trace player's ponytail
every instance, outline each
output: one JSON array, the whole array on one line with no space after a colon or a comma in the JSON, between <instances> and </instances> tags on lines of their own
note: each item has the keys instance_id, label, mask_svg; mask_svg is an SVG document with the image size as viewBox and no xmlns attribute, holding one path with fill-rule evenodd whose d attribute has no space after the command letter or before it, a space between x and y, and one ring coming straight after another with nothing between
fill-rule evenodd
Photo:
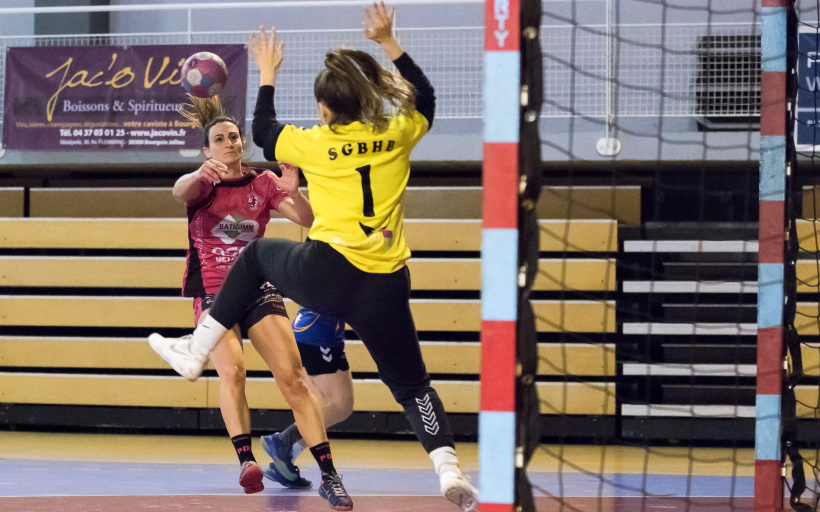
<instances>
[{"instance_id":1,"label":"player's ponytail","mask_svg":"<svg viewBox=\"0 0 820 512\"><path fill-rule=\"evenodd\" d=\"M234 117L225 114L220 100L218 96L202 98L187 94L189 102L183 105L178 111L181 115L193 123L194 127L202 129L204 133L204 147L210 147L209 135L210 129L215 125L221 122L229 122L238 127L241 138L245 141L244 128Z\"/></svg>"},{"instance_id":2,"label":"player's ponytail","mask_svg":"<svg viewBox=\"0 0 820 512\"><path fill-rule=\"evenodd\" d=\"M339 49L327 53L325 59L325 69L320 72L314 83L314 94L317 101L324 104L331 112L331 117L327 122L331 126L348 124L355 121L373 125L376 131L386 131L390 118L384 111L384 100L396 109L398 114L411 115L415 108L415 89L408 81L383 69L372 56L362 51L349 49Z\"/></svg>"}]
</instances>

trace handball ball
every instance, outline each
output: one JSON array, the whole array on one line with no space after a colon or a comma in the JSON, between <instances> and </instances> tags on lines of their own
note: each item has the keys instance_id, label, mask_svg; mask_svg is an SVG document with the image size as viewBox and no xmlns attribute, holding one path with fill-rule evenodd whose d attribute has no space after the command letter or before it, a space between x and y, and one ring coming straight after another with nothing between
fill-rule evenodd
<instances>
[{"instance_id":1,"label":"handball ball","mask_svg":"<svg viewBox=\"0 0 820 512\"><path fill-rule=\"evenodd\" d=\"M228 70L223 60L216 54L209 52L198 52L189 57L182 66L182 85L187 92L196 97L205 98L215 96L223 89L228 77Z\"/></svg>"}]
</instances>

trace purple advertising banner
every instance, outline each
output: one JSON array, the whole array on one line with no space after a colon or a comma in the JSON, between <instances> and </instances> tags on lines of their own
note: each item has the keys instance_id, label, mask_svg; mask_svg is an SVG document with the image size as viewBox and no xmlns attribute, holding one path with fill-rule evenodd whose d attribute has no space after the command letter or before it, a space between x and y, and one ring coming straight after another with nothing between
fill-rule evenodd
<instances>
[{"instance_id":1,"label":"purple advertising banner","mask_svg":"<svg viewBox=\"0 0 820 512\"><path fill-rule=\"evenodd\" d=\"M226 113L243 122L246 110L247 50L242 44L196 44L186 45L35 47L10 47L6 53L3 148L22 150L96 150L100 149L151 150L201 149L202 133L176 111L188 100L183 85L181 66L192 55L199 52L210 52L220 57L227 68L227 79L218 95ZM204 84L214 75L218 83L225 79L219 69L215 74L203 66Z\"/></svg>"}]
</instances>

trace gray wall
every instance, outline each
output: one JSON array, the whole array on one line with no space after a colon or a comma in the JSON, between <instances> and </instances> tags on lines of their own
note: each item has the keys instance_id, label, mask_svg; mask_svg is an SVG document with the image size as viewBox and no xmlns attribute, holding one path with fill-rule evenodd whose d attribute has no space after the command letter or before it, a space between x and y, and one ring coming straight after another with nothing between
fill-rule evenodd
<instances>
[{"instance_id":1,"label":"gray wall","mask_svg":"<svg viewBox=\"0 0 820 512\"><path fill-rule=\"evenodd\" d=\"M6 15L0 14L0 36L7 36L30 35L34 33L34 14ZM10 8L28 8L36 6L34 0L4 0L1 5Z\"/></svg>"},{"instance_id":2,"label":"gray wall","mask_svg":"<svg viewBox=\"0 0 820 512\"><path fill-rule=\"evenodd\" d=\"M309 7L310 0L304 0L305 8L276 7L247 9L222 9L195 11L192 20L193 31L246 31L262 25L268 26L275 25L284 29L293 30L355 28L361 27L363 7L353 6L331 7ZM448 4L442 1L442 5L411 5L401 4L397 6L397 23L404 27L483 25L483 6L479 4ZM177 17L178 11L158 11L154 13L112 13L111 31L115 33L128 32L146 32L187 31L187 21L185 17ZM111 5L133 5L146 4L146 0L111 0ZM231 3L224 0L201 0L195 3L199 7L211 4L224 5ZM185 3L178 0L151 0L151 4L174 4Z\"/></svg>"},{"instance_id":3,"label":"gray wall","mask_svg":"<svg viewBox=\"0 0 820 512\"><path fill-rule=\"evenodd\" d=\"M632 115L627 112L612 118L615 131L623 150L614 158L626 160L679 160L683 159L756 160L759 137L754 131L702 133L693 116ZM245 32L260 25L275 25L282 30L358 29L361 25L361 7L329 7L217 9L194 12L190 28L195 32ZM755 13L756 0L678 0L679 9L657 0L617 0L612 19L623 24L669 24L737 23L747 25L749 33L757 32L752 23L760 20ZM545 116L541 122L543 160L610 160L596 152L596 142L607 135L604 114L588 115L581 111L577 117ZM479 118L442 118L436 120L432 134L424 139L414 153L414 159L420 161L479 161L482 157L483 126ZM108 162L129 163L197 162L199 157L187 158L176 152L47 152L31 153L6 150L0 165L58 164L69 159L73 162L104 165ZM396 25L402 28L483 26L483 4L399 5ZM590 31L602 31L601 27L566 30L571 25L602 25L606 19L605 0L544 0L544 24L550 26L542 36L546 40L556 30L582 37ZM189 30L187 16L183 11L110 13L110 29L113 34L185 32ZM647 72L625 61L626 52L638 47L629 42L630 32L624 31L619 48L623 53L617 56L621 68L617 78L622 83L619 94L631 93L630 82ZM458 48L430 46L422 56L414 54L426 70L435 69L443 61L449 66L459 66ZM33 34L33 15L0 15L1 34ZM606 83L601 75L592 78L592 93L576 85L573 94L574 101L586 94L601 95ZM555 94L566 93L567 85L554 85L547 74L545 95L548 100ZM665 60L666 56L658 48L666 46L662 38L647 59ZM34 1L4 0L1 7L32 6ZM111 0L112 5L144 4L146 0ZM225 4L224 0L202 0L196 5ZM585 51L581 45L571 41L572 51ZM180 3L176 0L154 0L153 4ZM666 84L652 84L651 88L663 91ZM595 59L596 49L582 58ZM585 74L572 75L573 84ZM555 63L556 59L545 59L545 65ZM312 124L315 120L307 119L300 124ZM563 105L570 111L576 105ZM249 101L256 95L251 90Z\"/></svg>"},{"instance_id":4,"label":"gray wall","mask_svg":"<svg viewBox=\"0 0 820 512\"><path fill-rule=\"evenodd\" d=\"M105 12L79 12L75 13L67 13L39 14L35 16L34 30L36 35L63 34L94 34L107 33L109 29L109 14ZM108 5L107 0L35 0L35 7L84 6Z\"/></svg>"}]
</instances>

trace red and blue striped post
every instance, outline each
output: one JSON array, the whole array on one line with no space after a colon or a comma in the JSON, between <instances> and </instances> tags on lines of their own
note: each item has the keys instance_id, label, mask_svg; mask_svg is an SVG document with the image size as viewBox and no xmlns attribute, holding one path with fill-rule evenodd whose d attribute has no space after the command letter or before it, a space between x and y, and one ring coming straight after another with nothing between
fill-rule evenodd
<instances>
[{"instance_id":1,"label":"red and blue striped post","mask_svg":"<svg viewBox=\"0 0 820 512\"><path fill-rule=\"evenodd\" d=\"M759 200L759 285L757 327L757 383L755 449L755 512L773 512L783 510L783 482L781 474L781 404L783 338L786 160L787 107L786 84L787 11L790 0L762 0L762 38L761 49L762 69L761 92L761 129Z\"/></svg>"},{"instance_id":2,"label":"red and blue striped post","mask_svg":"<svg viewBox=\"0 0 820 512\"><path fill-rule=\"evenodd\" d=\"M519 0L486 0L485 5L484 139L482 260L481 405L479 419L480 507L481 512L513 512L515 497L516 355L516 329L518 305L518 156L520 121L520 17Z\"/></svg>"}]
</instances>

